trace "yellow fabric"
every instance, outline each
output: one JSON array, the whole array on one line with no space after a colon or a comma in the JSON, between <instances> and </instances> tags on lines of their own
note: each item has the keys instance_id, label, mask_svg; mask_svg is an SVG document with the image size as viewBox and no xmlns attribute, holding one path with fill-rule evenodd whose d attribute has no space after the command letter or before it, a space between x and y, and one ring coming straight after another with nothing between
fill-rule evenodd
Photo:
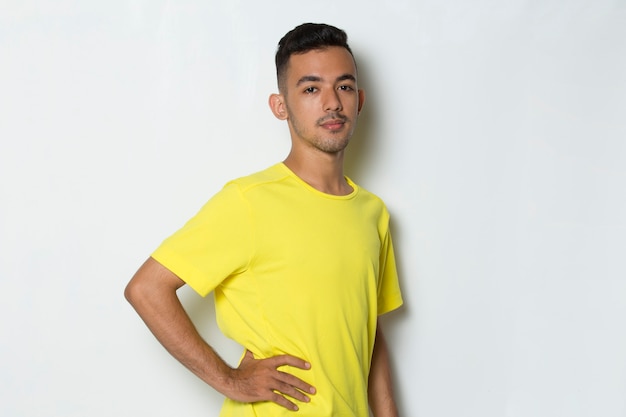
<instances>
[{"instance_id":1,"label":"yellow fabric","mask_svg":"<svg viewBox=\"0 0 626 417\"><path fill-rule=\"evenodd\" d=\"M368 416L367 383L374 340L377 316L402 305L389 229L389 215L381 199L348 180L354 191L348 196L335 196L322 193L309 186L281 163L256 174L230 182L217 194L180 230L166 240L152 255L155 259L176 274L202 296L214 291L218 323L223 333L254 353L256 358L265 358L281 354L290 354L308 360L312 365L311 370L286 369L317 388L309 403L298 403L301 416ZM226 399L221 416L293 416L292 412L272 403L242 404Z\"/></svg>"}]
</instances>

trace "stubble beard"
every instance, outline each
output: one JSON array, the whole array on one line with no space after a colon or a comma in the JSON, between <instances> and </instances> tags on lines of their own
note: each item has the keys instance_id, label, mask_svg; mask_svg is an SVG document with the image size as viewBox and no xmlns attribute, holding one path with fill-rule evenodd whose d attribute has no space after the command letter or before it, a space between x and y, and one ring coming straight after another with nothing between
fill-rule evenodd
<instances>
[{"instance_id":1,"label":"stubble beard","mask_svg":"<svg viewBox=\"0 0 626 417\"><path fill-rule=\"evenodd\" d=\"M342 151L348 146L353 130L350 125L348 117L335 113L326 116L317 120L316 127L320 127L325 122L329 120L339 119L344 122L344 127L338 131L329 131L324 135L315 134L309 135L302 127L296 119L290 118L294 133L308 144L318 150L325 153L334 154Z\"/></svg>"},{"instance_id":2,"label":"stubble beard","mask_svg":"<svg viewBox=\"0 0 626 417\"><path fill-rule=\"evenodd\" d=\"M349 142L349 137L344 137L339 139L322 139L317 142L316 148L321 151L327 153L337 153L343 151L347 146Z\"/></svg>"}]
</instances>

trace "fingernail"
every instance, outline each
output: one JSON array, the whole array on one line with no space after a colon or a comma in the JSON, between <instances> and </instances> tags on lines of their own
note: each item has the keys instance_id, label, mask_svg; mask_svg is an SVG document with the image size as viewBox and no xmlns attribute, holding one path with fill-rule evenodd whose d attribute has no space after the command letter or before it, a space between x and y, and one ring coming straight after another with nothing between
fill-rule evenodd
<instances>
[{"instance_id":1,"label":"fingernail","mask_svg":"<svg viewBox=\"0 0 626 417\"><path fill-rule=\"evenodd\" d=\"M309 390L309 391L311 394L315 394L316 393L316 389L313 387L312 386Z\"/></svg>"}]
</instances>

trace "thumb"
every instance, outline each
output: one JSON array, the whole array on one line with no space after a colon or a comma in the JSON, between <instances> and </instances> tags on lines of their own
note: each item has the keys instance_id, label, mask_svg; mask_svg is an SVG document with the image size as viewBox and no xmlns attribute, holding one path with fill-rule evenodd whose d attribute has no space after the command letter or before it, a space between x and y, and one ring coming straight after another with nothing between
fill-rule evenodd
<instances>
[{"instance_id":1,"label":"thumb","mask_svg":"<svg viewBox=\"0 0 626 417\"><path fill-rule=\"evenodd\" d=\"M250 350L246 349L246 351L243 360L255 360L254 355Z\"/></svg>"}]
</instances>

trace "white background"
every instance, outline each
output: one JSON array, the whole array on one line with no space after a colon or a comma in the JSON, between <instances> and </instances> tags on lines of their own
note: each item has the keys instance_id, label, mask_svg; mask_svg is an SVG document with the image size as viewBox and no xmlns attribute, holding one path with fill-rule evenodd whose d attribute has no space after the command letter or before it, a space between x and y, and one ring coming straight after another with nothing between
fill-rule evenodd
<instances>
[{"instance_id":1,"label":"white background","mask_svg":"<svg viewBox=\"0 0 626 417\"><path fill-rule=\"evenodd\" d=\"M405 306L384 319L392 352L397 394L403 417L485 417L626 416L626 2L618 0L535 1L455 0L351 1L159 0L64 1L0 0L0 416L217 416L222 398L170 358L123 299L123 287L148 254L230 179L256 171L283 159L290 148L286 125L272 117L266 103L275 86L273 56L279 37L298 24L308 21L332 23L348 31L368 98L347 163L347 175L385 199L391 211ZM240 349L218 333L211 302L183 289L184 303L204 334L229 362L238 359Z\"/></svg>"}]
</instances>

